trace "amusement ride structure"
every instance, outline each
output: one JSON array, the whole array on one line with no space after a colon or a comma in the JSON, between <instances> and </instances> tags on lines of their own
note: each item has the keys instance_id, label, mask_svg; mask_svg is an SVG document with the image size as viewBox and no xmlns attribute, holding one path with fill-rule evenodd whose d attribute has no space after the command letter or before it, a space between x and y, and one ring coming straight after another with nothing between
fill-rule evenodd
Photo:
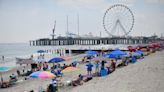
<instances>
[{"instance_id":1,"label":"amusement ride structure","mask_svg":"<svg viewBox=\"0 0 164 92\"><path fill-rule=\"evenodd\" d=\"M132 30L134 25L134 16L132 12L127 6L121 4L117 4L115 5L114 5L108 8L105 13L103 19L103 26L105 30L110 37L127 37Z\"/></svg>"}]
</instances>

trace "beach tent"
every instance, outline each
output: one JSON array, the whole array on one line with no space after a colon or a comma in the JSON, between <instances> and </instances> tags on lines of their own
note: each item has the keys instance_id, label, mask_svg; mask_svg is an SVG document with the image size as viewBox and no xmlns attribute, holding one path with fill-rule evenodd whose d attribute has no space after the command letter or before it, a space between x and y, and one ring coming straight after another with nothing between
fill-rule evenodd
<instances>
[{"instance_id":1,"label":"beach tent","mask_svg":"<svg viewBox=\"0 0 164 92\"><path fill-rule=\"evenodd\" d=\"M51 59L47 62L50 63L56 63L66 61L64 59L59 57L56 57Z\"/></svg>"},{"instance_id":2,"label":"beach tent","mask_svg":"<svg viewBox=\"0 0 164 92\"><path fill-rule=\"evenodd\" d=\"M94 51L88 50L90 51L85 51L85 54L90 55L95 55L100 54L96 51Z\"/></svg>"}]
</instances>

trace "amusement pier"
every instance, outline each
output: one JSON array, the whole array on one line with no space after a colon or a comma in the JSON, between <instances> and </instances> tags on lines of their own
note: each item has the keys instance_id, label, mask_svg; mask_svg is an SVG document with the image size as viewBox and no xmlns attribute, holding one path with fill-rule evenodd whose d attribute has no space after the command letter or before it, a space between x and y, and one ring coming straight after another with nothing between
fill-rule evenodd
<instances>
[{"instance_id":1,"label":"amusement pier","mask_svg":"<svg viewBox=\"0 0 164 92\"><path fill-rule=\"evenodd\" d=\"M130 36L129 34L132 30L134 26L134 16L132 12L127 6L119 4L116 4L107 9L103 17L103 25L105 32L109 35L106 37L101 37L101 33L100 31L100 36L94 36L90 34L89 34L86 36L80 36L79 33L79 16L77 16L77 25L78 23L77 32L79 34L70 33L68 30L68 15L67 18L67 22L66 20L67 25L66 36L60 36L56 37L55 33L56 21L55 22L54 27L52 31L51 38L42 38L35 40L31 40L30 42L30 46L58 46L77 45L103 45L114 45L118 44L125 45L142 45L146 44L155 43L159 42L164 41L163 37L160 37L160 38L155 35L149 37L139 36L133 37L135 36ZM125 16L123 21L122 19L124 13L120 11L120 13L119 18L113 10L115 10L116 9L120 9L126 11L127 16L126 18ZM122 13L122 17L121 15Z\"/></svg>"}]
</instances>

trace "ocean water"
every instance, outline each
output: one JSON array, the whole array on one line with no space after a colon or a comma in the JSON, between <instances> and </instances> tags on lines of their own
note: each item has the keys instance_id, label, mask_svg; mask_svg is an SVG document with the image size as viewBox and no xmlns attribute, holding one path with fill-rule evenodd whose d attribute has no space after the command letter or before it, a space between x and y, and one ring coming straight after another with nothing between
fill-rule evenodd
<instances>
[{"instance_id":1,"label":"ocean water","mask_svg":"<svg viewBox=\"0 0 164 92\"><path fill-rule=\"evenodd\" d=\"M82 46L78 45L64 46L31 46L27 43L0 43L0 66L13 67L17 66L16 65L16 59L15 59L16 57L23 58L28 58L33 54L35 56L37 56L38 55L37 50L49 50L53 51L57 49L100 49L105 48L103 49L114 48L119 48L124 49L129 45L118 45L120 44L116 45L88 45ZM48 54L49 58L48 56L47 60L53 57L58 56L60 56L55 54L51 52L49 53ZM4 61L2 60L2 56L5 56Z\"/></svg>"},{"instance_id":2,"label":"ocean water","mask_svg":"<svg viewBox=\"0 0 164 92\"><path fill-rule=\"evenodd\" d=\"M52 46L31 46L27 43L1 43L0 46L0 66L13 67L17 66L16 65L16 59L15 59L16 57L23 58L29 58L32 54L36 54L37 52L37 50L44 50L53 49L56 47ZM3 56L5 57L3 62L2 57Z\"/></svg>"}]
</instances>

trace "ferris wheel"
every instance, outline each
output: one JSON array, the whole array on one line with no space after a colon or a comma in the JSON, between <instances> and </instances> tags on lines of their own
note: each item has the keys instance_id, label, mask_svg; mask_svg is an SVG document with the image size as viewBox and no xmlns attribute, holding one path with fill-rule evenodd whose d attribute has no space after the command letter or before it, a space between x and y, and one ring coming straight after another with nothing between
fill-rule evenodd
<instances>
[{"instance_id":1,"label":"ferris wheel","mask_svg":"<svg viewBox=\"0 0 164 92\"><path fill-rule=\"evenodd\" d=\"M103 26L108 35L114 37L125 37L132 31L134 24L134 16L132 12L127 6L121 4L117 4L115 5L114 5L107 9L104 15L103 20Z\"/></svg>"}]
</instances>

